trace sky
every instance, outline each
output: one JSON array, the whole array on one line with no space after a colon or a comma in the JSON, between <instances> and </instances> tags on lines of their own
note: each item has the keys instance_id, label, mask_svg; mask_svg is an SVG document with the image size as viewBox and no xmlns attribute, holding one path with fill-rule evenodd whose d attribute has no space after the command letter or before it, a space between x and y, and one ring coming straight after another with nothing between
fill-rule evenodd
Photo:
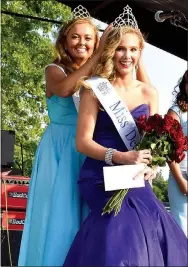
<instances>
[{"instance_id":1,"label":"sky","mask_svg":"<svg viewBox=\"0 0 188 267\"><path fill-rule=\"evenodd\" d=\"M179 80L183 75L187 68L187 63L186 61L175 56L146 42L143 54L143 62L147 73L153 86L157 89L159 98L159 113L163 115L167 112L169 108L173 103L173 97L172 93ZM168 178L168 174L169 170L167 166L161 169L164 179L167 180ZM107 27L107 24L99 21L95 19L95 23L103 30Z\"/></svg>"}]
</instances>

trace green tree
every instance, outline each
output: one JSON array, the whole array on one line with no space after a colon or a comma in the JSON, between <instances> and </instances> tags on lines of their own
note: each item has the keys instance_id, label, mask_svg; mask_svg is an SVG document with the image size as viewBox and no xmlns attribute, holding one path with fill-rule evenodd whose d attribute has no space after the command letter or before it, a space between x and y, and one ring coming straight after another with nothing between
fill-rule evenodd
<instances>
[{"instance_id":1,"label":"green tree","mask_svg":"<svg viewBox=\"0 0 188 267\"><path fill-rule=\"evenodd\" d=\"M156 177L153 181L153 190L157 197L157 198L163 202L167 202L169 201L168 198L168 181L165 181L162 175L162 171L161 171L159 172L158 172Z\"/></svg>"},{"instance_id":2,"label":"green tree","mask_svg":"<svg viewBox=\"0 0 188 267\"><path fill-rule=\"evenodd\" d=\"M44 130L44 126L48 123L48 119L46 109L45 95L44 68L53 58L53 45L52 41L57 33L57 27L61 26L52 23L18 17L2 14L2 113L2 129L7 130L14 130L16 134L15 153L14 157L23 171L24 175L30 175L33 158L40 138ZM70 15L70 8L54 0L42 1L37 0L33 1L4 1L1 2L2 11L9 11L21 14L51 19L64 22Z\"/></svg>"}]
</instances>

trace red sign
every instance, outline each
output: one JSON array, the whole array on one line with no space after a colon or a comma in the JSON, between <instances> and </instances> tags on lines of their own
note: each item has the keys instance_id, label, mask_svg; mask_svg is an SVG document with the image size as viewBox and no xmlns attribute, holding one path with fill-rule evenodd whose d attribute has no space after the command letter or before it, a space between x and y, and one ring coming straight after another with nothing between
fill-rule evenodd
<instances>
[{"instance_id":1,"label":"red sign","mask_svg":"<svg viewBox=\"0 0 188 267\"><path fill-rule=\"evenodd\" d=\"M2 172L1 189L1 208L5 209L7 205L7 209L17 209L26 210L27 200L28 196L29 182L30 178L22 176L11 176L3 175L3 173Z\"/></svg>"},{"instance_id":2,"label":"red sign","mask_svg":"<svg viewBox=\"0 0 188 267\"><path fill-rule=\"evenodd\" d=\"M18 230L23 231L23 229L25 221L25 212L9 211L8 212L4 211L3 210L2 217L2 229L5 230Z\"/></svg>"}]
</instances>

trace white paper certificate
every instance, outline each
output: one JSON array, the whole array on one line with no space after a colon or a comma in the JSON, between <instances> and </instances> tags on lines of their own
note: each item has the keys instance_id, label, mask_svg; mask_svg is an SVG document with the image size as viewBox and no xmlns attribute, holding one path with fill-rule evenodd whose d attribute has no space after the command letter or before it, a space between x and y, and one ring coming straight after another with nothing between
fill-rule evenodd
<instances>
[{"instance_id":1,"label":"white paper certificate","mask_svg":"<svg viewBox=\"0 0 188 267\"><path fill-rule=\"evenodd\" d=\"M134 188L143 187L145 186L144 179L144 174L142 174L143 169L144 171L145 165L143 164L138 164L136 165L127 165L113 166L103 167L105 191L109 191L123 189Z\"/></svg>"}]
</instances>

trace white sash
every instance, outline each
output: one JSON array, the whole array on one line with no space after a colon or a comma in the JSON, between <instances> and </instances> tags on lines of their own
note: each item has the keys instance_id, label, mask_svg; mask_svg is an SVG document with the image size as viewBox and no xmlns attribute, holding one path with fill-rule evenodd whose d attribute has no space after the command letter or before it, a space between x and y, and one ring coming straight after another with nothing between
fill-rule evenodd
<instances>
[{"instance_id":1,"label":"white sash","mask_svg":"<svg viewBox=\"0 0 188 267\"><path fill-rule=\"evenodd\" d=\"M139 141L140 139L140 135L138 129L134 120L126 105L122 102L115 89L106 78L102 78L95 76L85 81L89 84L102 105L112 120L119 134L128 150L133 150L135 146Z\"/></svg>"},{"instance_id":2,"label":"white sash","mask_svg":"<svg viewBox=\"0 0 188 267\"><path fill-rule=\"evenodd\" d=\"M72 97L75 107L78 113L80 100L79 93L79 92L76 92L76 93L72 95ZM66 77L67 75L62 67L54 63L49 64L47 67L50 66L55 66L61 70L65 75Z\"/></svg>"},{"instance_id":3,"label":"white sash","mask_svg":"<svg viewBox=\"0 0 188 267\"><path fill-rule=\"evenodd\" d=\"M79 109L80 99L79 92L76 92L76 93L72 95L72 97L75 107L78 113Z\"/></svg>"}]
</instances>

